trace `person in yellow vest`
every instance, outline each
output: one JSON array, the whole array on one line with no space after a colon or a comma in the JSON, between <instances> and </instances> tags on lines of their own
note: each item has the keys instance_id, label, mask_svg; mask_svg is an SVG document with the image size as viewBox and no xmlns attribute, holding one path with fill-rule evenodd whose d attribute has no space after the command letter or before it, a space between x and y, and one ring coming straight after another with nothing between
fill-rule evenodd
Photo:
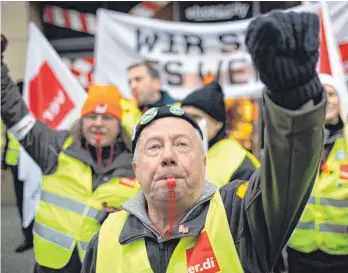
<instances>
[{"instance_id":1,"label":"person in yellow vest","mask_svg":"<svg viewBox=\"0 0 348 273\"><path fill-rule=\"evenodd\" d=\"M3 158L3 154L5 146L6 146L6 128L3 123L1 119L1 125L0 123L1 129L1 158Z\"/></svg>"},{"instance_id":2,"label":"person in yellow vest","mask_svg":"<svg viewBox=\"0 0 348 273\"><path fill-rule=\"evenodd\" d=\"M3 173L7 168L5 161L5 154L7 147L8 143L8 139L6 127L1 120L1 125L0 123L1 129L1 177L2 177L4 173Z\"/></svg>"},{"instance_id":3,"label":"person in yellow vest","mask_svg":"<svg viewBox=\"0 0 348 273\"><path fill-rule=\"evenodd\" d=\"M265 153L261 166L248 181L236 181L219 188L205 179L206 157L200 128L195 120L180 108L173 106L153 107L143 114L132 136L133 168L142 190L139 194L122 205L123 211L109 215L98 233L90 241L82 267L81 273L138 273L142 272L167 273L187 272L192 273L215 273L219 272L250 273L270 273L280 252L285 245L302 213L313 186L319 166L324 137L323 128L325 114L326 96L315 69L318 58L319 38L319 17L312 13L275 13L255 19L249 24L246 36L246 44L263 81L267 87L264 95L266 138Z\"/></svg>"},{"instance_id":4,"label":"person in yellow vest","mask_svg":"<svg viewBox=\"0 0 348 273\"><path fill-rule=\"evenodd\" d=\"M52 130L47 125L33 117L20 95L16 86L9 77L7 65L3 64L1 68L1 116L3 121L23 147L42 169L43 174L41 192L41 199L38 205L34 228L34 251L36 263L35 273L68 272L80 272L81 264L88 242L99 229L104 212L117 211L122 203L135 196L139 189L139 185L134 178L134 172L132 168L132 155L125 145L123 137L123 130L119 123L122 118L122 110L120 104L120 94L116 88L108 85L104 86L94 85L90 87L87 98L81 110L81 118L73 132Z\"/></svg>"},{"instance_id":5,"label":"person in yellow vest","mask_svg":"<svg viewBox=\"0 0 348 273\"><path fill-rule=\"evenodd\" d=\"M3 163L4 169L9 169L12 174L14 189L16 200L16 204L20 218L23 236L24 236L24 241L20 245L16 247L15 252L20 253L32 249L33 245L33 221L27 226L23 228L23 221L24 185L24 181L19 179L19 153L20 143L16 140L14 136L11 132L7 132L6 126L2 124L4 128L5 132L5 139L6 143L5 145ZM18 82L17 84L19 91L22 97L23 82Z\"/></svg>"},{"instance_id":6,"label":"person in yellow vest","mask_svg":"<svg viewBox=\"0 0 348 273\"><path fill-rule=\"evenodd\" d=\"M5 159L5 164L10 170L12 174L15 194L16 198L16 205L20 216L21 224L23 223L23 207L24 187L23 182L19 178L19 168L18 170L19 162L19 153L20 143L15 139L14 135L10 132L7 133L8 139L7 148L4 155ZM24 236L24 240L17 248L16 246L15 252L20 253L28 250L33 247L33 228L34 220L26 228L22 227L22 232Z\"/></svg>"},{"instance_id":7,"label":"person in yellow vest","mask_svg":"<svg viewBox=\"0 0 348 273\"><path fill-rule=\"evenodd\" d=\"M160 74L153 66L146 62L142 62L140 63L135 63L127 68L127 78L130 90L131 90L133 98L129 100L123 100L128 111L123 115L122 123L129 135L132 133L132 129L138 122L141 116L147 109L177 103L169 94L169 93L161 89L161 85Z\"/></svg>"},{"instance_id":8,"label":"person in yellow vest","mask_svg":"<svg viewBox=\"0 0 348 273\"><path fill-rule=\"evenodd\" d=\"M209 181L214 183L219 187L238 179L245 180L249 180L251 176L259 165L258 160L248 151L234 139L228 137L226 126L226 115L224 99L224 95L220 85L214 81L193 92L189 95L181 102L181 106L185 112L192 116L196 121L205 120L208 140L207 165L206 176Z\"/></svg>"},{"instance_id":9,"label":"person in yellow vest","mask_svg":"<svg viewBox=\"0 0 348 273\"><path fill-rule=\"evenodd\" d=\"M339 273L348 272L348 143L345 142L343 131L344 125L340 116L339 98L337 92L338 86L332 76L325 74L321 74L320 79L326 90L328 101L326 110L325 127L326 138L325 139L321 168L312 193L305 210L288 244L288 259L289 273Z\"/></svg>"}]
</instances>

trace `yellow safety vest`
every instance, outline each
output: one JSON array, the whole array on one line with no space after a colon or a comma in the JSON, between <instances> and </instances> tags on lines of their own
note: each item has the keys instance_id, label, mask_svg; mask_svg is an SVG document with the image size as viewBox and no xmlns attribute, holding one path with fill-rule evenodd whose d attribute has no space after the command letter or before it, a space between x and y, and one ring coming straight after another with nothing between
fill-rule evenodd
<instances>
[{"instance_id":1,"label":"yellow safety vest","mask_svg":"<svg viewBox=\"0 0 348 273\"><path fill-rule=\"evenodd\" d=\"M256 168L258 168L260 164L257 159L246 150L234 139L228 138L229 139L224 139L218 142L209 149L207 155L207 162L206 177L208 181L215 184L220 187L230 182L232 176L240 166L246 157L252 161Z\"/></svg>"},{"instance_id":2,"label":"yellow safety vest","mask_svg":"<svg viewBox=\"0 0 348 273\"><path fill-rule=\"evenodd\" d=\"M95 191L92 191L92 172L90 166L83 162L66 154L63 150L58 156L58 168L54 174L43 176L41 190L41 198L37 210L36 220L34 228L34 249L36 261L41 265L49 268L58 269L64 267L68 262L76 245L78 249L81 262L88 244L94 234L100 229L100 225L96 219L103 208L102 202L106 202L108 206L119 208L122 203L136 195L140 187L136 181L129 178L115 178L104 184L99 186ZM73 140L70 136L64 145L64 149L71 145Z\"/></svg>"},{"instance_id":3,"label":"yellow safety vest","mask_svg":"<svg viewBox=\"0 0 348 273\"><path fill-rule=\"evenodd\" d=\"M7 165L15 166L18 165L18 160L20 144L15 138L13 134L9 132L8 133L8 139L9 137L8 147L7 149L5 161Z\"/></svg>"},{"instance_id":4,"label":"yellow safety vest","mask_svg":"<svg viewBox=\"0 0 348 273\"><path fill-rule=\"evenodd\" d=\"M122 121L122 125L125 129L129 136L131 136L133 127L136 126L140 119L142 115L141 111L137 108L127 112L123 112Z\"/></svg>"},{"instance_id":5,"label":"yellow safety vest","mask_svg":"<svg viewBox=\"0 0 348 273\"><path fill-rule=\"evenodd\" d=\"M6 144L5 136L6 132L6 128L1 119L1 125L0 123L1 129L1 152L3 152L3 150Z\"/></svg>"},{"instance_id":6,"label":"yellow safety vest","mask_svg":"<svg viewBox=\"0 0 348 273\"><path fill-rule=\"evenodd\" d=\"M329 254L336 255L348 255L348 149L343 137L336 140L326 162L327 170L322 172L318 177L315 183L311 196L296 228L288 243L288 246L302 252L309 253L318 249Z\"/></svg>"},{"instance_id":7,"label":"yellow safety vest","mask_svg":"<svg viewBox=\"0 0 348 273\"><path fill-rule=\"evenodd\" d=\"M172 255L166 273L172 273L187 272L191 273L220 272L227 272L242 273L243 271L234 243L228 223L225 210L221 198L219 191L216 192L211 200L206 220L205 226L198 238L193 236L181 238ZM123 211L109 216L102 226L99 234L96 267L96 273L153 273L148 257L144 239L141 238L124 245L119 244L118 239L124 224L129 214L125 211Z\"/></svg>"},{"instance_id":8,"label":"yellow safety vest","mask_svg":"<svg viewBox=\"0 0 348 273\"><path fill-rule=\"evenodd\" d=\"M133 127L137 125L143 113L141 112L136 103L135 99L122 99L121 102L122 112L123 110L122 117L122 122L121 120L122 125L125 129L129 136L131 136ZM176 103L175 103L171 105L174 105L179 107L181 106Z\"/></svg>"}]
</instances>

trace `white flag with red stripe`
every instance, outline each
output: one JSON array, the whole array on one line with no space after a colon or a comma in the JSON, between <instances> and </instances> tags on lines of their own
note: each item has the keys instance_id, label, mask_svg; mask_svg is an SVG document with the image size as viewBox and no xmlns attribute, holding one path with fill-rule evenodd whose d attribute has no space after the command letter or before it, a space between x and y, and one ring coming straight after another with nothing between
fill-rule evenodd
<instances>
[{"instance_id":1,"label":"white flag with red stripe","mask_svg":"<svg viewBox=\"0 0 348 273\"><path fill-rule=\"evenodd\" d=\"M348 112L348 95L347 84L345 80L344 70L343 68L342 59L337 40L334 34L340 31L339 26L336 25L335 33L330 18L330 15L327 3L325 1L321 1L321 9L319 13L321 21L321 31L320 35L321 41L320 51L319 66L319 72L323 74L327 74L332 76L337 87L337 91L340 98L341 108L341 116L344 122L347 122ZM343 28L347 28L348 20L348 16L343 16L346 23L342 25Z\"/></svg>"},{"instance_id":2,"label":"white flag with red stripe","mask_svg":"<svg viewBox=\"0 0 348 273\"><path fill-rule=\"evenodd\" d=\"M61 27L70 29L81 32L85 32L94 35L96 27L96 22L95 15L90 13L82 13L74 10L66 9L61 8L56 6L51 6L45 5L43 12L43 22L51 24Z\"/></svg>"},{"instance_id":3,"label":"white flag with red stripe","mask_svg":"<svg viewBox=\"0 0 348 273\"><path fill-rule=\"evenodd\" d=\"M29 26L29 39L27 51L26 70L23 94L23 99L27 104L30 111L34 114L35 118L48 124L49 127L55 129L68 129L72 124L76 120L80 117L80 109L87 96L85 91L62 61L60 57L40 31L32 22ZM21 149L20 157L19 174L20 179L25 181L24 187L23 206L23 227L28 226L34 217L39 199L39 192L41 180L41 171L37 165L25 151Z\"/></svg>"},{"instance_id":4,"label":"white flag with red stripe","mask_svg":"<svg viewBox=\"0 0 348 273\"><path fill-rule=\"evenodd\" d=\"M94 14L90 13L85 13L79 12L75 10L70 9L66 9L55 6L45 5L43 12L43 22L65 28L71 29L76 31L88 33L95 36L96 28L96 18ZM152 17L159 12L162 8L166 6L170 1L143 1L134 6L128 13L135 16L144 17Z\"/></svg>"}]
</instances>

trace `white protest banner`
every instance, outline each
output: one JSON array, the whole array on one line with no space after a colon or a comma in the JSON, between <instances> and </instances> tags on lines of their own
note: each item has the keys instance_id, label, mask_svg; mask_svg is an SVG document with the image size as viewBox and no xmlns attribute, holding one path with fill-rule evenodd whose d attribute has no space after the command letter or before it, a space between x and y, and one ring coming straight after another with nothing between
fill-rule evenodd
<instances>
[{"instance_id":1,"label":"white protest banner","mask_svg":"<svg viewBox=\"0 0 348 273\"><path fill-rule=\"evenodd\" d=\"M98 22L95 49L95 82L102 84L111 83L117 85L125 97L130 97L130 93L127 82L127 67L137 62L146 61L152 62L162 73L161 77L163 86L175 99L182 99L193 89L202 84L202 78L210 72L219 80L227 97L235 97L259 93L263 85L256 81L257 76L252 67L251 60L244 43L245 33L249 20L243 20L238 22L210 24L195 24L189 23L167 22L154 19L132 17L121 13L100 9L97 14Z\"/></svg>"},{"instance_id":2,"label":"white protest banner","mask_svg":"<svg viewBox=\"0 0 348 273\"><path fill-rule=\"evenodd\" d=\"M51 129L68 129L76 119L80 118L80 109L87 96L84 90L73 75L69 69L65 66L60 57L34 23L30 23L29 28L29 39L27 53L25 80L23 94L23 98L29 109L34 115L38 119L48 124ZM36 209L39 199L41 179L42 172L37 165L22 147L20 154L19 176L24 181L23 212L23 227L28 226L35 216Z\"/></svg>"},{"instance_id":3,"label":"white protest banner","mask_svg":"<svg viewBox=\"0 0 348 273\"><path fill-rule=\"evenodd\" d=\"M244 42L246 30L250 19L224 23L202 24L171 22L145 18L137 18L113 11L102 9L97 12L98 20L95 49L95 72L94 76L95 82L103 84L110 83L118 86L125 97L131 96L127 82L126 68L133 64L142 61L152 62L154 66L158 68L161 73L162 85L175 98L180 100L192 90L202 84L202 79L207 73L212 72L222 86L227 98L246 96L257 96L261 94L262 86L257 80L257 76L252 66L251 61ZM345 32L341 27L344 18L348 18L345 3L338 2L329 4L330 16L333 20L336 35L342 38L338 40L341 44ZM285 11L300 11L309 10L317 13L320 3L307 6L299 6ZM340 12L345 16L337 16Z\"/></svg>"}]
</instances>

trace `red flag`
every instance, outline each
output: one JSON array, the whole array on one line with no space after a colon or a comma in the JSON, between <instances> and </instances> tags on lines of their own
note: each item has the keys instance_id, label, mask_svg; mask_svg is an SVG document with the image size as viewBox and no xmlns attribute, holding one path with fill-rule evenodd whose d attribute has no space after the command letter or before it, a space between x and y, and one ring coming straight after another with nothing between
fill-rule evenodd
<instances>
[{"instance_id":1,"label":"red flag","mask_svg":"<svg viewBox=\"0 0 348 273\"><path fill-rule=\"evenodd\" d=\"M344 67L344 71L347 78L348 76L348 42L344 42L346 43L341 43L339 46L341 54L343 65Z\"/></svg>"},{"instance_id":2,"label":"red flag","mask_svg":"<svg viewBox=\"0 0 348 273\"><path fill-rule=\"evenodd\" d=\"M39 71L37 75L30 81L29 88L29 104L30 110L37 118L46 123L52 128L56 128L63 120L67 115L74 107L74 105L59 81L56 75L48 63L44 62Z\"/></svg>"},{"instance_id":3,"label":"red flag","mask_svg":"<svg viewBox=\"0 0 348 273\"><path fill-rule=\"evenodd\" d=\"M330 61L329 57L327 44L326 33L323 20L322 11L319 12L320 18L320 41L321 39L320 50L319 68L319 72L322 73L332 75Z\"/></svg>"},{"instance_id":4,"label":"red flag","mask_svg":"<svg viewBox=\"0 0 348 273\"><path fill-rule=\"evenodd\" d=\"M29 39L27 57L26 74L24 88L24 99L32 113L40 120L47 123L51 128L66 129L76 120L80 118L80 110L87 96L85 91L44 36L34 24L30 24L29 29Z\"/></svg>"}]
</instances>

